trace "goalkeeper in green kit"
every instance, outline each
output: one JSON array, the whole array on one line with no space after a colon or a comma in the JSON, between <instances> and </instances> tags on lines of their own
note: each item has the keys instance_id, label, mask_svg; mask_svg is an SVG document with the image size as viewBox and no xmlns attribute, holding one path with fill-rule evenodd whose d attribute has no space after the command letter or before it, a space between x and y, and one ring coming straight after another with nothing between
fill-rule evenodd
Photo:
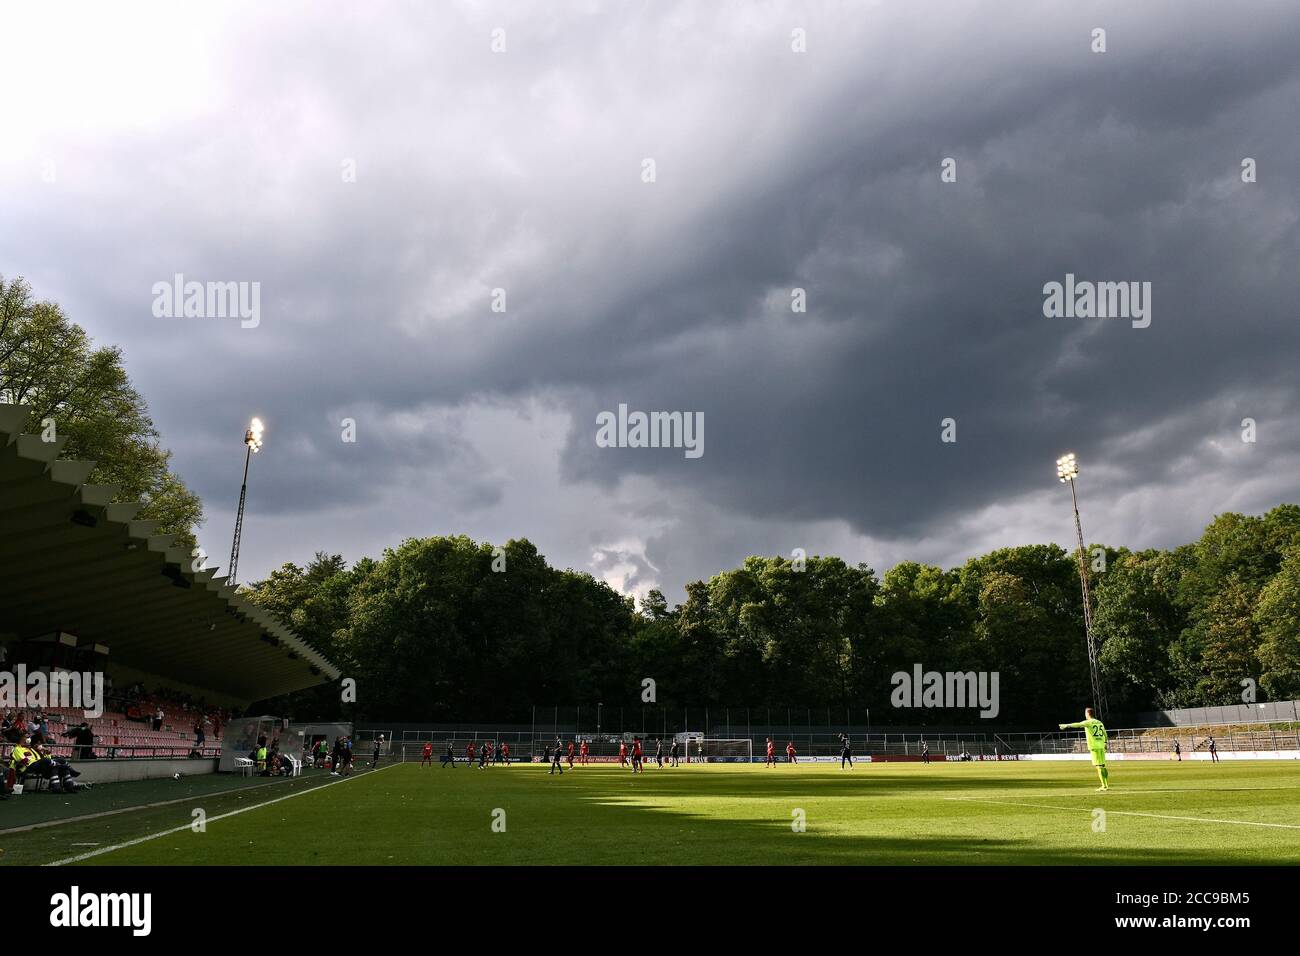
<instances>
[{"instance_id":1,"label":"goalkeeper in green kit","mask_svg":"<svg viewBox=\"0 0 1300 956\"><path fill-rule=\"evenodd\" d=\"M1108 772L1106 766L1106 752L1107 732L1102 722L1095 718L1093 709L1089 706L1085 711L1085 719L1078 722L1058 725L1059 729L1084 729L1093 764L1097 770L1101 785L1097 792L1108 791Z\"/></svg>"}]
</instances>

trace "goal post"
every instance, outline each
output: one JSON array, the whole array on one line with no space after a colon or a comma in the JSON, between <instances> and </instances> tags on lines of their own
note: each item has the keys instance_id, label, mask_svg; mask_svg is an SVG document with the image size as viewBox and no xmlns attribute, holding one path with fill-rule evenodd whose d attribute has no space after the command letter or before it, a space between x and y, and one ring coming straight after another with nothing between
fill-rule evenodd
<instances>
[{"instance_id":1,"label":"goal post","mask_svg":"<svg viewBox=\"0 0 1300 956\"><path fill-rule=\"evenodd\" d=\"M720 738L698 737L689 741L689 758L691 762L720 763L753 763L753 740L749 738Z\"/></svg>"}]
</instances>

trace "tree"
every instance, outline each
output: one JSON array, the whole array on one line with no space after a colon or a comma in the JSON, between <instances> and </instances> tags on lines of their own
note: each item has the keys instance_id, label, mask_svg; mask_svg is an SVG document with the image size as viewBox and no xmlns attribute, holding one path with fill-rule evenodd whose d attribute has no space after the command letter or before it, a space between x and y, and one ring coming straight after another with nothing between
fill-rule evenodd
<instances>
[{"instance_id":1,"label":"tree","mask_svg":"<svg viewBox=\"0 0 1300 956\"><path fill-rule=\"evenodd\" d=\"M1099 577L1093 632L1101 647L1100 660L1112 708L1140 710L1149 706L1158 693L1171 687L1172 671L1169 649L1187 624L1186 616L1175 602L1183 564L1171 553L1152 550L1139 553L1121 552L1115 560L1108 562L1108 570Z\"/></svg>"},{"instance_id":2,"label":"tree","mask_svg":"<svg viewBox=\"0 0 1300 956\"><path fill-rule=\"evenodd\" d=\"M748 557L740 566L687 585L685 602L673 608L659 591L649 592L639 605L586 573L552 568L527 539L497 547L458 536L412 539L348 570L341 556L319 553L304 567L288 564L252 586L249 594L358 681L358 705L342 708L334 686L284 699L271 709L303 716L388 720L525 720L532 706L640 707L641 680L654 678L660 708L882 708L892 695L891 673L921 664L926 671L998 671L1000 723L1051 725L1091 695L1077 567L1072 555L1053 544L998 549L951 571L904 560L878 581L870 568L819 555L797 564L783 557ZM1272 697L1300 694L1300 509L1284 505L1259 518L1220 514L1197 543L1166 551L1108 550L1105 570L1089 567L1096 606L1094 625L1113 712L1236 701L1244 678L1253 676ZM891 716L896 724L947 723L971 720L974 715L921 709Z\"/></svg>"},{"instance_id":3,"label":"tree","mask_svg":"<svg viewBox=\"0 0 1300 956\"><path fill-rule=\"evenodd\" d=\"M527 539L509 541L499 552L491 545L458 536L408 539L368 567L364 576L353 582L347 598L346 624L334 633L339 661L357 681L356 716L367 719L420 720L524 719L532 705L576 702L628 694L627 662L636 620L632 601L586 573L552 569Z\"/></svg>"},{"instance_id":4,"label":"tree","mask_svg":"<svg viewBox=\"0 0 1300 956\"><path fill-rule=\"evenodd\" d=\"M905 560L886 572L876 599L875 619L877 675L869 684L869 695L877 699L887 698L890 687L887 673L921 663L926 669L944 671L970 669L976 651L973 636L974 609L963 602L958 586L960 575L956 572Z\"/></svg>"},{"instance_id":5,"label":"tree","mask_svg":"<svg viewBox=\"0 0 1300 956\"><path fill-rule=\"evenodd\" d=\"M1008 721L1044 722L1066 702L1086 701L1091 697L1086 644L1076 561L1056 545L1031 545L1001 549L968 562L960 571L957 591L975 612L974 634L977 650L969 663L956 669L998 671L1002 714Z\"/></svg>"},{"instance_id":6,"label":"tree","mask_svg":"<svg viewBox=\"0 0 1300 956\"><path fill-rule=\"evenodd\" d=\"M374 560L364 558L349 570L341 555L318 552L304 569L290 562L271 572L268 577L244 587L245 596L270 611L286 627L349 675L355 666L338 637L349 623L351 592L374 568ZM320 719L335 719L344 715L340 687L331 682L264 702L260 707L271 712Z\"/></svg>"},{"instance_id":7,"label":"tree","mask_svg":"<svg viewBox=\"0 0 1300 956\"><path fill-rule=\"evenodd\" d=\"M177 535L177 543L191 550L195 545L194 531L203 521L201 501L171 469L171 453L163 448L143 397L132 386L123 366L119 348L94 346L86 332L67 317L56 303L34 301L29 285L20 278L7 283L0 276L0 401L31 406L25 431L43 433L46 422L52 422L57 436L66 439L62 456L97 462L87 482L119 486L114 500L143 502L138 518L160 520L160 533Z\"/></svg>"},{"instance_id":8,"label":"tree","mask_svg":"<svg viewBox=\"0 0 1300 956\"><path fill-rule=\"evenodd\" d=\"M1287 555L1278 573L1264 589L1260 596L1254 612L1255 624L1260 636L1258 655L1261 668L1259 682L1268 697L1275 700L1300 698L1300 547Z\"/></svg>"},{"instance_id":9,"label":"tree","mask_svg":"<svg viewBox=\"0 0 1300 956\"><path fill-rule=\"evenodd\" d=\"M1243 680L1259 678L1258 644L1259 638L1253 619L1254 604L1259 589L1234 574L1228 578L1220 592L1212 597L1201 615L1198 628L1203 637L1201 648L1202 677L1198 684L1199 698L1209 705L1223 705L1241 702Z\"/></svg>"}]
</instances>

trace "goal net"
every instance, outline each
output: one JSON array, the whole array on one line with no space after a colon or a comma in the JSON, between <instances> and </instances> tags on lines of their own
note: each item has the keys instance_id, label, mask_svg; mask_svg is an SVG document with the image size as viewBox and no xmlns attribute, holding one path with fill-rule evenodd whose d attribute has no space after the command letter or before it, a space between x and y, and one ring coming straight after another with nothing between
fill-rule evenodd
<instances>
[{"instance_id":1,"label":"goal net","mask_svg":"<svg viewBox=\"0 0 1300 956\"><path fill-rule=\"evenodd\" d=\"M714 738L705 737L692 739L684 744L689 761L711 763L725 762L748 763L753 761L753 742L751 738Z\"/></svg>"}]
</instances>

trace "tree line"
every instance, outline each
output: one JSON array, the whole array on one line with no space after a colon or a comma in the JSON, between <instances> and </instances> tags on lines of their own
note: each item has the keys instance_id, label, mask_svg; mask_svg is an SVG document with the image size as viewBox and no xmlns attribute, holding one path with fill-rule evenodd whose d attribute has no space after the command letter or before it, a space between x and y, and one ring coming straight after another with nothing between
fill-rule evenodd
<instances>
[{"instance_id":1,"label":"tree line","mask_svg":"<svg viewBox=\"0 0 1300 956\"><path fill-rule=\"evenodd\" d=\"M1090 685L1076 556L1053 544L1001 548L949 570L905 560L881 576L832 556L747 558L741 566L687 585L685 600L673 607L658 590L637 602L586 573L552 568L529 540L513 540L500 547L454 535L411 540L350 567L337 555L319 553L304 567L287 563L247 591L357 681L357 701L345 703L333 684L270 703L302 716L394 721L527 720L533 706L640 706L643 678L653 678L658 706L872 709L874 724L978 723L977 712L891 708L892 675L901 671L998 672L1001 724L1050 725L1089 701ZM1300 506L1282 505L1260 517L1228 513L1214 518L1197 542L1169 550L1132 551L1095 545L1087 555L1097 637L1112 715L1169 707L1300 697Z\"/></svg>"}]
</instances>

